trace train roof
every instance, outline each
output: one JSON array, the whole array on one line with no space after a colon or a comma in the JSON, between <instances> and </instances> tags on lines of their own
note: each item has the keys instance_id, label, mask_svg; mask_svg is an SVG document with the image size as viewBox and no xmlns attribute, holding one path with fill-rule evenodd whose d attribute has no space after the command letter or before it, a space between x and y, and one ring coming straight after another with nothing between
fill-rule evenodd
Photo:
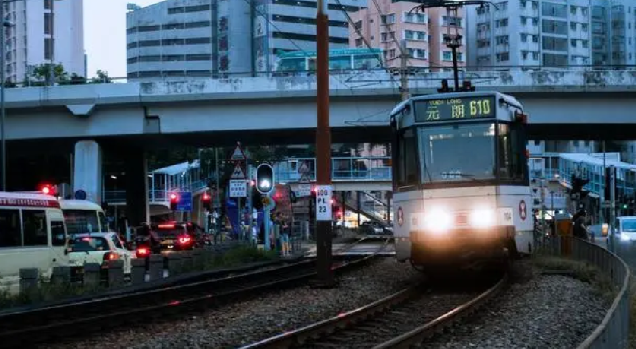
<instances>
[{"instance_id":1,"label":"train roof","mask_svg":"<svg viewBox=\"0 0 636 349\"><path fill-rule=\"evenodd\" d=\"M407 100L401 102L391 111L390 116L394 116L399 115L404 106L414 101L420 100L443 99L458 98L472 96L492 96L494 95L496 99L502 100L507 104L523 110L523 106L516 98L509 95L494 91L477 91L475 92L461 92L441 93L418 96L412 97Z\"/></svg>"}]
</instances>

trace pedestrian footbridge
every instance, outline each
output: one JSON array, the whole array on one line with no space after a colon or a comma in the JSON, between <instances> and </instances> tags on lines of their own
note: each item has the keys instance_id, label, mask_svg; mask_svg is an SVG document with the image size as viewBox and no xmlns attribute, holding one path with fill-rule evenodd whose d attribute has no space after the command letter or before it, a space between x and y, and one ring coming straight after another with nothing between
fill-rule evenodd
<instances>
[{"instance_id":1,"label":"pedestrian footbridge","mask_svg":"<svg viewBox=\"0 0 636 349\"><path fill-rule=\"evenodd\" d=\"M191 162L185 162L151 171L148 176L148 198L151 216L170 213L170 195L177 192L180 197L192 197L191 207L192 217L199 217L204 213L199 196L207 190L209 181L216 182L216 175L215 171L202 170L198 159ZM363 192L363 198L372 197L368 192L379 191L391 191L391 158L386 156L374 157L332 157L332 180L335 192ZM307 183L314 183L316 179L316 158L288 158L274 164L275 176L275 182L288 185L297 192L301 179ZM386 204L369 206L366 199L358 206L356 196L349 193L346 197L354 197L346 203L348 208L353 209L372 219L381 219L387 212ZM126 191L108 185L108 180L104 177L104 188L102 196L109 205L116 206L124 206L126 202ZM219 208L220 204L212 194L213 206Z\"/></svg>"}]
</instances>

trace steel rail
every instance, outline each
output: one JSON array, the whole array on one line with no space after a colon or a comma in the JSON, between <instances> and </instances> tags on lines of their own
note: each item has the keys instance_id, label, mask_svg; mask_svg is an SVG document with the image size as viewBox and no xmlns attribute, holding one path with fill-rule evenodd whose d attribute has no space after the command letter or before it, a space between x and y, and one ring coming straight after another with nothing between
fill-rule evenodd
<instances>
[{"instance_id":1,"label":"steel rail","mask_svg":"<svg viewBox=\"0 0 636 349\"><path fill-rule=\"evenodd\" d=\"M373 349L396 349L409 348L413 345L417 345L436 334L442 332L444 328L449 327L478 310L482 306L486 304L501 292L508 283L508 274L505 274L496 284L478 296L464 304L429 322L398 337L373 347Z\"/></svg>"},{"instance_id":2,"label":"steel rail","mask_svg":"<svg viewBox=\"0 0 636 349\"><path fill-rule=\"evenodd\" d=\"M0 316L0 348L11 348L58 338L68 338L76 334L84 336L107 327L113 327L128 323L147 323L149 319L164 319L172 315L179 315L192 311L201 311L213 306L224 305L236 299L248 298L256 294L255 290L277 289L292 284L304 281L315 276L315 265L316 261L312 259L272 269L256 271L220 279L207 280L188 284L135 293L103 298L87 301L7 314ZM353 257L353 261L338 262L331 267L336 271L341 272L355 266L360 266L376 257L388 244L388 240L373 254L361 257Z\"/></svg>"},{"instance_id":3,"label":"steel rail","mask_svg":"<svg viewBox=\"0 0 636 349\"><path fill-rule=\"evenodd\" d=\"M335 332L366 320L381 316L395 306L405 303L419 295L418 286L409 287L384 298L364 306L292 331L286 332L242 347L239 349L278 349L301 348L307 342ZM502 291L507 284L508 277L507 273L493 286L476 297L427 323L386 342L373 346L373 349L409 348L413 345L421 343L424 339L441 331L467 316L485 304Z\"/></svg>"}]
</instances>

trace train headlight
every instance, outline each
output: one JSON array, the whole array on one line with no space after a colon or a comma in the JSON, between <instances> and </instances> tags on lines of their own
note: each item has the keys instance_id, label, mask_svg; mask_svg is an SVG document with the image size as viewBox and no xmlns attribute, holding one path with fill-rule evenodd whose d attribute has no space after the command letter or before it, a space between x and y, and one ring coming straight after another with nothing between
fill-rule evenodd
<instances>
[{"instance_id":1,"label":"train headlight","mask_svg":"<svg viewBox=\"0 0 636 349\"><path fill-rule=\"evenodd\" d=\"M452 216L447 212L440 209L434 209L427 213L425 217L425 224L427 229L436 232L444 232L450 228L452 224Z\"/></svg>"},{"instance_id":2,"label":"train headlight","mask_svg":"<svg viewBox=\"0 0 636 349\"><path fill-rule=\"evenodd\" d=\"M494 210L488 209L478 209L480 210L475 210L470 213L470 223L472 226L480 228L493 226L495 223L495 214Z\"/></svg>"}]
</instances>

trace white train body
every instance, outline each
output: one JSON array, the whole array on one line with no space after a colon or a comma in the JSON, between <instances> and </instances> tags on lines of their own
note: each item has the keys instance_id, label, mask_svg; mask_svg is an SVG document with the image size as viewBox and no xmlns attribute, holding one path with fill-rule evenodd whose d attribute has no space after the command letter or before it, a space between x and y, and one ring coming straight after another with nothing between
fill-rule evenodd
<instances>
[{"instance_id":1,"label":"white train body","mask_svg":"<svg viewBox=\"0 0 636 349\"><path fill-rule=\"evenodd\" d=\"M467 93L449 93L411 98L396 107L391 116L393 130L394 232L397 259L430 268L476 258L498 258L517 253L531 253L533 243L532 200L528 180L525 129L525 117L521 104L511 97L495 92L471 92Z\"/></svg>"}]
</instances>

